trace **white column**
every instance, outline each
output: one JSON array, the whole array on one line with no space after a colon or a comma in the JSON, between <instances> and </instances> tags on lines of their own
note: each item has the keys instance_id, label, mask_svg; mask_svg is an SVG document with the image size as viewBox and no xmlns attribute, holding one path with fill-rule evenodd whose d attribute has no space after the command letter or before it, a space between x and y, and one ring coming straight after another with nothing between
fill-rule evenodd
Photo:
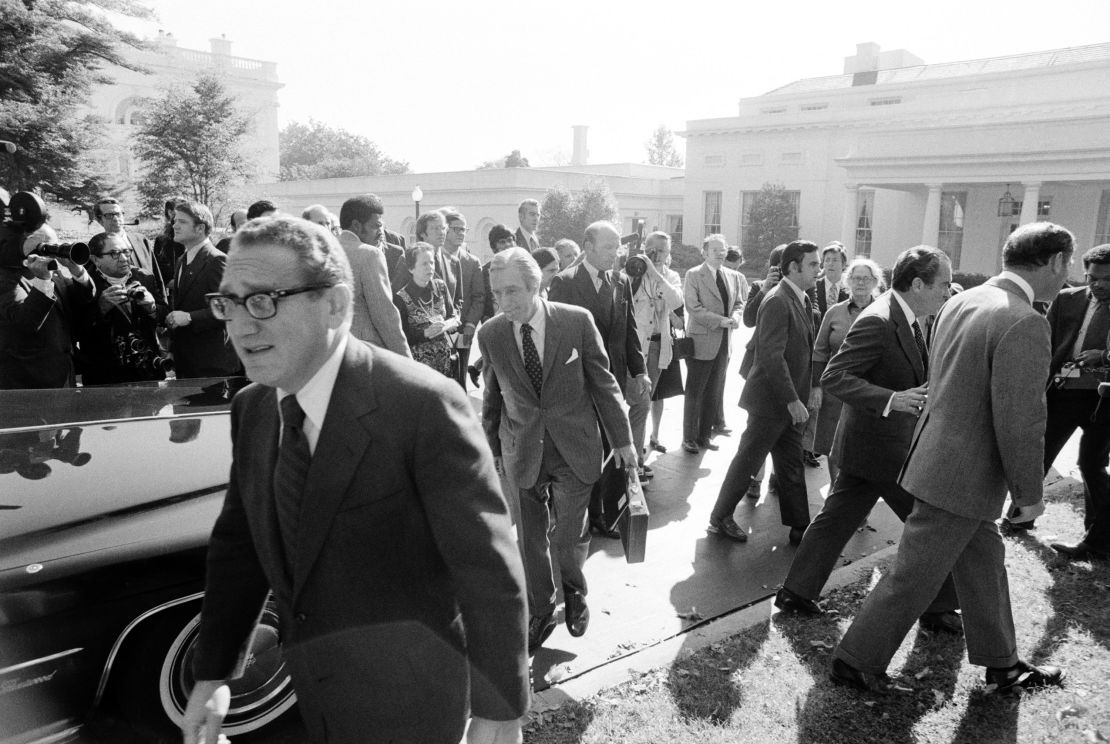
<instances>
[{"instance_id":1,"label":"white column","mask_svg":"<svg viewBox=\"0 0 1110 744\"><path fill-rule=\"evenodd\" d=\"M1020 218L1020 224L1024 225L1028 223L1037 221L1039 194L1041 182L1029 182L1024 184L1024 194Z\"/></svg>"},{"instance_id":2,"label":"white column","mask_svg":"<svg viewBox=\"0 0 1110 744\"><path fill-rule=\"evenodd\" d=\"M852 183L845 183L846 195L841 232L839 239L843 243L848 256L854 258L856 233L858 218L858 208L859 185Z\"/></svg>"},{"instance_id":3,"label":"white column","mask_svg":"<svg viewBox=\"0 0 1110 744\"><path fill-rule=\"evenodd\" d=\"M941 198L942 184L927 184L928 195L923 218L921 244L933 247L937 247L939 240L939 229Z\"/></svg>"}]
</instances>

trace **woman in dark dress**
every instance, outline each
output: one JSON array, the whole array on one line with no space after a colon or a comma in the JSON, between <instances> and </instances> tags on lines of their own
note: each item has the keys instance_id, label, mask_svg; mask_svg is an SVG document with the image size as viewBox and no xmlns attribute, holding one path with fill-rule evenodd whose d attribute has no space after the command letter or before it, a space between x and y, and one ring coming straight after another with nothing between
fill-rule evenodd
<instances>
[{"instance_id":1,"label":"woman in dark dress","mask_svg":"<svg viewBox=\"0 0 1110 744\"><path fill-rule=\"evenodd\" d=\"M406 251L405 260L411 273L410 281L394 294L394 302L400 314L403 329L414 359L440 372L448 377L454 378L454 350L449 335L457 330L459 323L452 304L447 301L447 287L442 280L434 276L435 249L429 243L419 242Z\"/></svg>"}]
</instances>

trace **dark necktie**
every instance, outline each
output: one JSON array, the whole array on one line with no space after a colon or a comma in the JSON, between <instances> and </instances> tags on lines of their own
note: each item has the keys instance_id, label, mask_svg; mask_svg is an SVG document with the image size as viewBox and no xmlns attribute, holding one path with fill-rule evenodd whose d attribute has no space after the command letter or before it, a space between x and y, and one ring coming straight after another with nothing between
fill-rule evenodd
<instances>
[{"instance_id":1,"label":"dark necktie","mask_svg":"<svg viewBox=\"0 0 1110 744\"><path fill-rule=\"evenodd\" d=\"M721 273L720 268L715 272L716 285L720 294L723 305L723 315L730 316L730 300L726 284Z\"/></svg>"},{"instance_id":2,"label":"dark necktie","mask_svg":"<svg viewBox=\"0 0 1110 744\"><path fill-rule=\"evenodd\" d=\"M273 487L279 525L286 561L286 566L291 577L297 542L298 526L304 488L311 460L310 450L303 429L305 414L294 395L287 395L281 400L282 424L282 434L274 476Z\"/></svg>"},{"instance_id":3,"label":"dark necktie","mask_svg":"<svg viewBox=\"0 0 1110 744\"><path fill-rule=\"evenodd\" d=\"M924 370L927 378L928 366L928 352L926 344L918 322L915 320L912 324L912 328L915 342L918 348Z\"/></svg>"},{"instance_id":4,"label":"dark necktie","mask_svg":"<svg viewBox=\"0 0 1110 744\"><path fill-rule=\"evenodd\" d=\"M1083 341L1081 351L1093 350L1103 350L1107 348L1107 336L1110 331L1110 311L1106 304L1099 303L1094 310Z\"/></svg>"},{"instance_id":5,"label":"dark necktie","mask_svg":"<svg viewBox=\"0 0 1110 744\"><path fill-rule=\"evenodd\" d=\"M814 331L814 315L812 302L808 294L804 294L804 309L807 320L807 324L811 333Z\"/></svg>"},{"instance_id":6,"label":"dark necktie","mask_svg":"<svg viewBox=\"0 0 1110 744\"><path fill-rule=\"evenodd\" d=\"M542 388L542 366L537 349L531 335L533 328L525 322L521 327L523 357L525 368L537 396L539 396Z\"/></svg>"}]
</instances>

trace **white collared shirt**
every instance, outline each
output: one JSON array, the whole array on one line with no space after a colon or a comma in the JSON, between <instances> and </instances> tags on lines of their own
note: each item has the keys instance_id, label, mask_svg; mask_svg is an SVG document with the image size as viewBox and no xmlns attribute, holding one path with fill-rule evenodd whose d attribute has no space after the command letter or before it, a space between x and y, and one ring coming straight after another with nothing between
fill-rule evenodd
<instances>
[{"instance_id":1,"label":"white collared shirt","mask_svg":"<svg viewBox=\"0 0 1110 744\"><path fill-rule=\"evenodd\" d=\"M195 259L201 248L208 244L209 240L206 238L203 242L189 249L185 253L185 265L190 265Z\"/></svg>"},{"instance_id":2,"label":"white collared shirt","mask_svg":"<svg viewBox=\"0 0 1110 744\"><path fill-rule=\"evenodd\" d=\"M1100 302L1087 289L1088 301L1083 320L1080 328L1077 334L1071 353L1072 358L1078 358L1082 352L1088 329L1094 313Z\"/></svg>"},{"instance_id":3,"label":"white collared shirt","mask_svg":"<svg viewBox=\"0 0 1110 744\"><path fill-rule=\"evenodd\" d=\"M903 311L908 322L911 326L917 319L909 305L896 290L892 290L892 294Z\"/></svg>"},{"instance_id":4,"label":"white collared shirt","mask_svg":"<svg viewBox=\"0 0 1110 744\"><path fill-rule=\"evenodd\" d=\"M582 263L586 268L590 277L595 290L596 291L600 290L601 282L598 275L600 270L595 267L585 258Z\"/></svg>"},{"instance_id":5,"label":"white collared shirt","mask_svg":"<svg viewBox=\"0 0 1110 744\"><path fill-rule=\"evenodd\" d=\"M537 300L536 309L528 323L532 329L531 336L542 364L544 356L544 347L546 324L546 309L543 302ZM521 328L524 323L512 322L515 343L522 359L524 358Z\"/></svg>"},{"instance_id":6,"label":"white collared shirt","mask_svg":"<svg viewBox=\"0 0 1110 744\"><path fill-rule=\"evenodd\" d=\"M530 243L534 241L537 248L541 246L535 233L531 233L524 229L522 225L519 228L522 235L525 239L526 245L520 246L531 252L532 248Z\"/></svg>"},{"instance_id":7,"label":"white collared shirt","mask_svg":"<svg viewBox=\"0 0 1110 744\"><path fill-rule=\"evenodd\" d=\"M1018 285L1023 291L1032 305L1035 295L1032 286L1022 277L1016 273L1008 270L1003 270L998 276L1003 279L1007 279Z\"/></svg>"},{"instance_id":8,"label":"white collared shirt","mask_svg":"<svg viewBox=\"0 0 1110 744\"><path fill-rule=\"evenodd\" d=\"M348 335L343 333L336 348L324 363L303 387L295 393L298 403L306 414L303 429L310 450L310 454L314 453L324 422L340 366L348 341ZM280 416L280 402L291 392L276 388Z\"/></svg>"},{"instance_id":9,"label":"white collared shirt","mask_svg":"<svg viewBox=\"0 0 1110 744\"><path fill-rule=\"evenodd\" d=\"M786 284L791 288L798 298L800 303L804 309L808 295L797 285L792 281L785 277L780 282L780 284Z\"/></svg>"}]
</instances>

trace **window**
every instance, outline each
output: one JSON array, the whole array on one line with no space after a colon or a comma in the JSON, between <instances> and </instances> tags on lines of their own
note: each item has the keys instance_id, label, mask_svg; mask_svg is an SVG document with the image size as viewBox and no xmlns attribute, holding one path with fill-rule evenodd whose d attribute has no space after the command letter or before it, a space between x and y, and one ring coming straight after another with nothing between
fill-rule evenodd
<instances>
[{"instance_id":1,"label":"window","mask_svg":"<svg viewBox=\"0 0 1110 744\"><path fill-rule=\"evenodd\" d=\"M959 269L961 252L967 192L942 192L938 238L938 248L945 252L951 259L953 271Z\"/></svg>"},{"instance_id":2,"label":"window","mask_svg":"<svg viewBox=\"0 0 1110 744\"><path fill-rule=\"evenodd\" d=\"M667 215L668 228L667 232L671 235L673 245L682 245L683 219L683 215Z\"/></svg>"},{"instance_id":3,"label":"window","mask_svg":"<svg viewBox=\"0 0 1110 744\"><path fill-rule=\"evenodd\" d=\"M756 239L751 233L751 213L757 197L763 192L757 190L741 192L741 208L740 245L741 249L754 247ZM784 191L784 195L789 202L791 212L789 225L784 235L779 235L780 242L788 242L798 238L799 226L798 219L800 208L800 191Z\"/></svg>"},{"instance_id":4,"label":"window","mask_svg":"<svg viewBox=\"0 0 1110 744\"><path fill-rule=\"evenodd\" d=\"M740 165L743 166L761 166L763 163L763 157L762 153L755 152L741 154Z\"/></svg>"},{"instance_id":5,"label":"window","mask_svg":"<svg viewBox=\"0 0 1110 744\"><path fill-rule=\"evenodd\" d=\"M704 156L704 163L705 167L724 167L725 163L725 156L721 154L714 154Z\"/></svg>"},{"instance_id":6,"label":"window","mask_svg":"<svg viewBox=\"0 0 1110 744\"><path fill-rule=\"evenodd\" d=\"M776 114L785 113L788 109L784 106L778 106L776 107L770 107L764 108L760 111L765 114Z\"/></svg>"},{"instance_id":7,"label":"window","mask_svg":"<svg viewBox=\"0 0 1110 744\"><path fill-rule=\"evenodd\" d=\"M1038 201L1037 218L1040 220L1046 220L1050 217L1051 207L1051 197ZM1013 216L1020 216L1023 206L1023 201L1014 201Z\"/></svg>"},{"instance_id":8,"label":"window","mask_svg":"<svg viewBox=\"0 0 1110 744\"><path fill-rule=\"evenodd\" d=\"M707 191L705 194L705 206L703 231L703 235L709 235L721 232L721 218L722 192L718 191Z\"/></svg>"},{"instance_id":9,"label":"window","mask_svg":"<svg viewBox=\"0 0 1110 744\"><path fill-rule=\"evenodd\" d=\"M1110 190L1102 190L1101 197L1095 231L1094 243L1098 245L1106 243L1110 243Z\"/></svg>"},{"instance_id":10,"label":"window","mask_svg":"<svg viewBox=\"0 0 1110 744\"><path fill-rule=\"evenodd\" d=\"M875 191L860 191L859 196L859 210L857 216L857 222L855 240L855 252L857 256L869 258L871 254L873 214Z\"/></svg>"},{"instance_id":11,"label":"window","mask_svg":"<svg viewBox=\"0 0 1110 744\"><path fill-rule=\"evenodd\" d=\"M780 163L784 165L798 165L804 163L804 154L801 152L783 152L780 156Z\"/></svg>"},{"instance_id":12,"label":"window","mask_svg":"<svg viewBox=\"0 0 1110 744\"><path fill-rule=\"evenodd\" d=\"M872 106L896 105L902 103L902 98L899 96L887 96L885 97L881 97L870 99L868 103Z\"/></svg>"},{"instance_id":13,"label":"window","mask_svg":"<svg viewBox=\"0 0 1110 744\"><path fill-rule=\"evenodd\" d=\"M802 111L818 111L827 109L829 104L827 103L817 103L815 104L808 104L802 105L798 108Z\"/></svg>"}]
</instances>

